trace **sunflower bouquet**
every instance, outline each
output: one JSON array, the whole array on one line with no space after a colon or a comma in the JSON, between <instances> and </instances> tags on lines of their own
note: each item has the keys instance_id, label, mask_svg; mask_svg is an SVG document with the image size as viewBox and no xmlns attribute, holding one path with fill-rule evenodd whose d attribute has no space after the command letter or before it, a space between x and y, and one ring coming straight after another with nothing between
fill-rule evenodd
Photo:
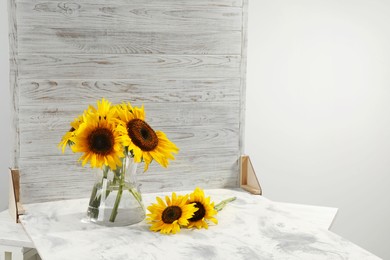
<instances>
[{"instance_id":1,"label":"sunflower bouquet","mask_svg":"<svg viewBox=\"0 0 390 260\"><path fill-rule=\"evenodd\" d=\"M109 215L109 223L115 222L118 214L118 210L129 206L130 202L124 201L124 191L128 191L129 197L136 200L133 206L141 209L137 219L122 223L139 222L146 216L138 186L134 185L134 176L136 169L134 165L143 162L145 173L153 160L162 166L167 168L169 160L174 160L173 154L179 151L176 145L168 139L163 131L155 131L145 120L145 114L144 107L135 107L128 103L113 105L104 98L97 102L97 108L91 105L70 123L71 129L63 136L59 145L63 153L68 145L74 153L83 153L79 159L83 167L89 163L92 168L98 168L100 175L93 188L89 205L88 214L92 221L106 223L106 215ZM121 218L126 218L130 215L138 215L131 212L125 212Z\"/></svg>"},{"instance_id":2,"label":"sunflower bouquet","mask_svg":"<svg viewBox=\"0 0 390 260\"><path fill-rule=\"evenodd\" d=\"M173 192L171 197L167 196L165 197L165 201L159 197L156 198L157 202L152 204L148 207L149 213L147 219L149 224L151 224L150 230L164 234L176 233L179 232L181 227L194 228L200 229L203 228L208 229L208 224L210 221L216 225L219 221L215 218L216 214L224 208L226 204L236 199L235 197L229 198L215 205L210 201L210 197L206 197L204 192L201 188L197 187L192 193L184 195L178 195Z\"/></svg>"}]
</instances>

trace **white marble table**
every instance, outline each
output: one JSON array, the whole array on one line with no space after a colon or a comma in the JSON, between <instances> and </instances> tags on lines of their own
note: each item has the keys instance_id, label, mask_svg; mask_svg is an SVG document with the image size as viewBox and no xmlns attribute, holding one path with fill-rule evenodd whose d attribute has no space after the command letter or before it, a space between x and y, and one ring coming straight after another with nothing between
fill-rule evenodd
<instances>
[{"instance_id":1,"label":"white marble table","mask_svg":"<svg viewBox=\"0 0 390 260\"><path fill-rule=\"evenodd\" d=\"M80 222L86 212L87 199L51 202L25 205L27 214L21 217L22 224L34 243L42 259L46 260L77 259L89 260L110 259L262 259L380 259L345 239L327 230L334 216L317 221L313 219L309 210L305 213L300 206L273 202L263 197L251 195L243 191L219 189L221 190L206 190L206 195L210 196L217 203L225 198L236 196L237 200L231 203L222 211L218 215L219 225L210 226L208 230L188 230L184 229L176 235L163 235L149 231L149 226L144 222L128 227L108 228L89 223ZM149 205L158 196L164 194L144 194L145 205Z\"/></svg>"},{"instance_id":2,"label":"white marble table","mask_svg":"<svg viewBox=\"0 0 390 260\"><path fill-rule=\"evenodd\" d=\"M22 225L18 224L16 224L14 220L12 220L8 210L7 210L0 212L0 222L1 228L0 243L1 245L5 245L19 247L26 247L33 248L34 246L33 242L32 242L24 231Z\"/></svg>"},{"instance_id":3,"label":"white marble table","mask_svg":"<svg viewBox=\"0 0 390 260\"><path fill-rule=\"evenodd\" d=\"M24 230L21 224L17 224L11 217L7 209L6 211L0 212L0 259L7 259L9 254L13 259L32 259L36 254L36 250L34 249L34 245Z\"/></svg>"},{"instance_id":4,"label":"white marble table","mask_svg":"<svg viewBox=\"0 0 390 260\"><path fill-rule=\"evenodd\" d=\"M280 202L276 202L272 202L280 211L281 209L282 214L288 214L293 215L295 219L297 218L301 221L307 224L311 224L317 227L325 229L329 229L332 225L338 211L337 208L326 207L307 205L291 203Z\"/></svg>"}]
</instances>

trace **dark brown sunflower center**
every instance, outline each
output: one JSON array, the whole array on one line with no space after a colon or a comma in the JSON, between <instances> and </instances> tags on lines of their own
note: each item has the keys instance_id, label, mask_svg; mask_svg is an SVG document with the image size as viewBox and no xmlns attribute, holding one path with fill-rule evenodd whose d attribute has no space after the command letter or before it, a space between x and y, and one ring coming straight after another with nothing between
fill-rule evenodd
<instances>
[{"instance_id":1,"label":"dark brown sunflower center","mask_svg":"<svg viewBox=\"0 0 390 260\"><path fill-rule=\"evenodd\" d=\"M195 212L193 217L188 220L192 222L193 222L203 219L206 213L204 206L199 202L195 202L195 208L197 208L199 209Z\"/></svg>"},{"instance_id":2,"label":"dark brown sunflower center","mask_svg":"<svg viewBox=\"0 0 390 260\"><path fill-rule=\"evenodd\" d=\"M155 149L157 147L158 143L158 138L156 134L152 128L144 121L140 119L133 119L127 123L127 128L128 134L134 144L139 147L142 151L151 151Z\"/></svg>"},{"instance_id":3,"label":"dark brown sunflower center","mask_svg":"<svg viewBox=\"0 0 390 260\"><path fill-rule=\"evenodd\" d=\"M182 213L182 211L180 207L178 206L169 206L163 211L162 216L162 221L165 223L170 224L177 220L181 217Z\"/></svg>"},{"instance_id":4,"label":"dark brown sunflower center","mask_svg":"<svg viewBox=\"0 0 390 260\"><path fill-rule=\"evenodd\" d=\"M114 136L112 132L109 129L105 128L96 128L90 133L88 137L88 141L89 149L94 153L102 155L106 155L110 153L112 150L114 146Z\"/></svg>"}]
</instances>

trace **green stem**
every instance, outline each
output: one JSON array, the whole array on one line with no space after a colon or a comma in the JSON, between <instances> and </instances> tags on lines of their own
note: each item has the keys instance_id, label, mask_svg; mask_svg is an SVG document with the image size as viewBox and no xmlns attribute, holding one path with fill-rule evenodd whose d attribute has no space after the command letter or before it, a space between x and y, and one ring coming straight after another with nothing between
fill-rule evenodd
<instances>
[{"instance_id":1,"label":"green stem","mask_svg":"<svg viewBox=\"0 0 390 260\"><path fill-rule=\"evenodd\" d=\"M118 191L114 205L111 213L109 221L111 222L115 222L116 217L118 213L118 210L122 195L123 191L123 187L125 182L125 159L123 159L122 162L122 168L118 170L119 180L119 186ZM114 174L116 175L116 171Z\"/></svg>"},{"instance_id":2,"label":"green stem","mask_svg":"<svg viewBox=\"0 0 390 260\"><path fill-rule=\"evenodd\" d=\"M107 198L108 194L109 196L110 191L108 190L103 191L103 186L104 179L107 179L108 173L110 168L108 166L104 165L103 168L103 177L101 181L100 187L102 190L102 192L105 192L106 194L105 198ZM99 204L100 206L100 201L101 197L99 197Z\"/></svg>"},{"instance_id":3,"label":"green stem","mask_svg":"<svg viewBox=\"0 0 390 260\"><path fill-rule=\"evenodd\" d=\"M235 197L231 197L233 198L229 198L222 201L216 205L215 204L214 209L218 211L218 212L222 210L228 203L233 201L237 198Z\"/></svg>"},{"instance_id":4,"label":"green stem","mask_svg":"<svg viewBox=\"0 0 390 260\"><path fill-rule=\"evenodd\" d=\"M143 210L145 210L144 206L142 202L142 198L140 193L135 189L137 188L133 188L129 189L129 191L137 201L139 205L140 205Z\"/></svg>"},{"instance_id":5,"label":"green stem","mask_svg":"<svg viewBox=\"0 0 390 260\"><path fill-rule=\"evenodd\" d=\"M88 215L89 213L91 217L96 218L97 218L98 214L98 209L100 202L100 197L98 198L96 198L97 192L97 184L95 184L91 193L89 204Z\"/></svg>"},{"instance_id":6,"label":"green stem","mask_svg":"<svg viewBox=\"0 0 390 260\"><path fill-rule=\"evenodd\" d=\"M118 191L114 205L111 213L109 221L112 222L114 222L118 213L118 209L121 199L123 191L124 181L122 177L120 180Z\"/></svg>"},{"instance_id":7,"label":"green stem","mask_svg":"<svg viewBox=\"0 0 390 260\"><path fill-rule=\"evenodd\" d=\"M103 167L103 178L107 178L108 172L109 171L109 167L105 165Z\"/></svg>"},{"instance_id":8,"label":"green stem","mask_svg":"<svg viewBox=\"0 0 390 260\"><path fill-rule=\"evenodd\" d=\"M99 186L99 183L95 183L92 190L90 199L89 203L90 209L90 213L93 218L97 218L99 213L99 207L101 200L101 196L100 194L97 198L97 193L98 189L102 189L103 184L103 180L108 177L107 176L109 168L105 166L103 166L103 176ZM108 195L107 193L106 196Z\"/></svg>"}]
</instances>

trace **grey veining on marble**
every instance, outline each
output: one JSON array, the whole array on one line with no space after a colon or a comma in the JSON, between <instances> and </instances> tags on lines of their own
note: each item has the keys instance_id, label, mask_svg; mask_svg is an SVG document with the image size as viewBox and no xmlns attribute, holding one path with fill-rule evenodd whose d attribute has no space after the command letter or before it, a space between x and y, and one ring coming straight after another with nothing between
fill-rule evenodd
<instances>
[{"instance_id":1,"label":"grey veining on marble","mask_svg":"<svg viewBox=\"0 0 390 260\"><path fill-rule=\"evenodd\" d=\"M219 225L210 225L209 230L190 230L184 229L176 235L163 235L149 231L149 226L144 222L128 227L108 228L89 223L80 222L86 212L87 199L60 201L25 205L27 212L21 219L22 223L34 242L39 253L44 260L81 259L86 260L115 259L247 259L379 259L379 258L345 239L323 228L319 228L315 224L284 208L283 204L273 202L263 197L251 195L237 190L219 189L205 191L207 196L211 196L212 201L218 202L229 197L236 196L236 200L227 205L217 216ZM144 201L146 206L155 201L155 197L161 194L144 194Z\"/></svg>"},{"instance_id":2,"label":"grey veining on marble","mask_svg":"<svg viewBox=\"0 0 390 260\"><path fill-rule=\"evenodd\" d=\"M33 248L35 246L34 245L24 230L22 225L14 222L11 217L7 209L4 211L0 212L0 245L14 246L23 247Z\"/></svg>"}]
</instances>

